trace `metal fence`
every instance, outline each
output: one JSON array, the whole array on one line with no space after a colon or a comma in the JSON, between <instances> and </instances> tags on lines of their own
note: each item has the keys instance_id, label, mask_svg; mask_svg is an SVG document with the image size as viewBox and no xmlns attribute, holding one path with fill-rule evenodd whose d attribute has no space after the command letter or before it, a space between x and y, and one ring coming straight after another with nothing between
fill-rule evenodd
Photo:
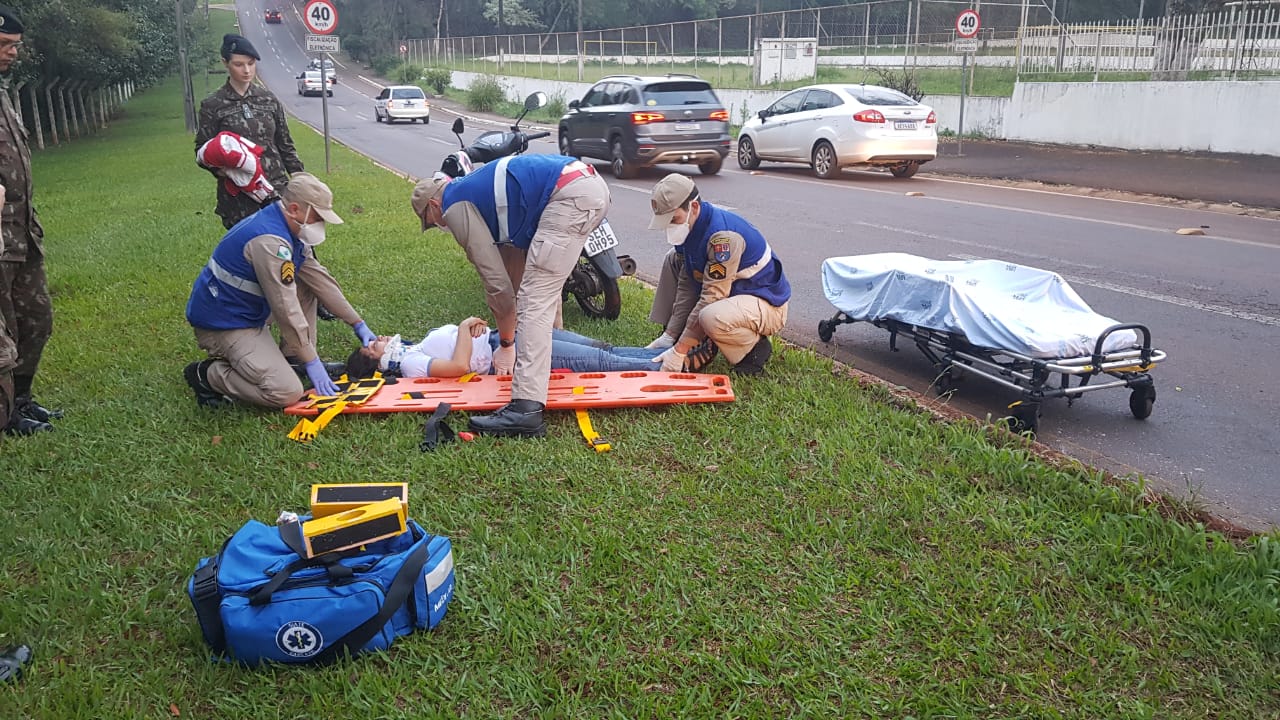
<instances>
[{"instance_id":1,"label":"metal fence","mask_svg":"<svg viewBox=\"0 0 1280 720\"><path fill-rule=\"evenodd\" d=\"M1092 72L1097 80L1104 73L1145 73L1153 80L1220 79L1256 79L1280 76L1280 3L1235 3L1217 12L1111 22L1029 27L1025 29L1019 66L1021 73L1069 73Z\"/></svg>"},{"instance_id":2,"label":"metal fence","mask_svg":"<svg viewBox=\"0 0 1280 720\"><path fill-rule=\"evenodd\" d=\"M1202 70L1224 79L1278 76L1277 0L1251 1L1211 14L1062 26L1045 0L975 2L952 0L874 0L864 3L656 25L561 33L537 33L406 40L406 60L414 64L485 73L523 75L548 79L589 81L614 72L688 72L727 88L786 87L786 79L761 73L763 43L773 39L814 39L816 60L806 78L794 78L793 85L816 81L845 81L879 70L905 69L920 74L947 72L957 77L963 58L955 49L955 19L961 10L977 7L983 20L970 66L985 74L997 94L1008 94L1019 73L1149 73L1152 79L1173 78L1183 70Z\"/></svg>"},{"instance_id":3,"label":"metal fence","mask_svg":"<svg viewBox=\"0 0 1280 720\"><path fill-rule=\"evenodd\" d=\"M49 135L49 143L55 145L105 129L118 110L134 93L135 87L132 82L103 85L88 80L56 78L15 82L9 88L13 104L28 135L34 135L37 148L46 148L46 131Z\"/></svg>"}]
</instances>

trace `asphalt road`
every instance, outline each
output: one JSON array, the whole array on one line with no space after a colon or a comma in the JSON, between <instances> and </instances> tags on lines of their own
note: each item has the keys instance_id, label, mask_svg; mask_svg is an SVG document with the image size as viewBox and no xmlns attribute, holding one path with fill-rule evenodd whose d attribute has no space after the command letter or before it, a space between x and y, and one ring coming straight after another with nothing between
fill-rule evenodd
<instances>
[{"instance_id":1,"label":"asphalt road","mask_svg":"<svg viewBox=\"0 0 1280 720\"><path fill-rule=\"evenodd\" d=\"M911 345L890 353L887 332L862 324L840 326L831 344L817 340L817 323L835 313L822 292L819 267L826 257L895 251L942 259L992 257L1061 272L1096 311L1122 321L1145 323L1170 359L1154 372L1159 395L1152 418L1137 422L1128 411L1128 391L1108 390L1087 394L1069 407L1063 400L1045 403L1039 439L1051 447L1111 472L1143 474L1157 489L1183 497L1190 495L1212 512L1248 528L1280 527L1280 475L1276 468L1280 443L1280 411L1272 398L1271 353L1280 347L1280 220L1155 203L1057 192L1043 187L1015 187L924 172L905 182L879 173L847 172L840 178L823 182L801 167L767 166L751 174L728 164L717 177L696 177L705 200L742 212L765 233L784 262L795 291L785 338L931 397L932 367ZM375 124L370 103L379 86L361 79L357 69L339 66L340 82L328 104L331 136L401 173L428 176L456 142L447 130L453 116L437 106L432 124ZM240 2L242 31L264 53L259 73L292 112L315 127L322 127L321 99L297 97L294 78L304 65L301 18L287 12L284 25L264 26L260 2ZM644 275L652 277L667 246L659 234L647 231L649 190L671 167L650 171L635 180L617 181L600 165L613 193L612 225ZM998 416L1013 397L988 382L970 378L946 403L979 417ZM1204 236L1176 235L1178 228L1202 228ZM534 152L555 152L554 142L540 142Z\"/></svg>"}]
</instances>

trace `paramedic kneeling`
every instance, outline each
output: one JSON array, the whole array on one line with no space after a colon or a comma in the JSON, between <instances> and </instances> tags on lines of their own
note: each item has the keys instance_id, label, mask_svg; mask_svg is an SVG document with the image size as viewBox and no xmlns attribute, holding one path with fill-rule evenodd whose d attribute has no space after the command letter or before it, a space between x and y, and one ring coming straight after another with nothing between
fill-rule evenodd
<instances>
[{"instance_id":1,"label":"paramedic kneeling","mask_svg":"<svg viewBox=\"0 0 1280 720\"><path fill-rule=\"evenodd\" d=\"M187 321L193 326L198 345L209 354L209 359L187 365L183 374L202 408L227 404L227 398L268 408L282 408L298 400L303 394L302 381L267 327L269 318L279 326L282 344L304 368L317 396L333 396L339 391L316 352L315 309L317 300L312 291L297 284L304 263L317 263L309 248L324 241L326 225L344 222L334 211L331 189L311 174L295 173L280 199L236 224L223 238L194 283L186 311ZM352 328L363 345L377 337L352 310ZM338 296L342 295L334 280L329 289Z\"/></svg>"},{"instance_id":2,"label":"paramedic kneeling","mask_svg":"<svg viewBox=\"0 0 1280 720\"><path fill-rule=\"evenodd\" d=\"M486 291L486 300L498 330L499 344L492 361L497 374L512 374L511 402L491 415L471 415L470 429L481 434L520 437L540 437L547 431L542 412L547 398L551 366L553 330L565 280L574 267L589 233L603 221L610 204L609 188L592 167L568 156L524 154L491 161L467 176L451 181L444 175L419 182L410 200L425 229L436 225L450 232L478 272ZM513 272L507 263L516 262L524 269Z\"/></svg>"},{"instance_id":3,"label":"paramedic kneeling","mask_svg":"<svg viewBox=\"0 0 1280 720\"><path fill-rule=\"evenodd\" d=\"M683 298L698 298L675 345L663 353L663 370L674 372L689 368L686 358L690 350L707 338L714 342L737 374L759 375L773 352L769 337L784 327L791 290L781 264L762 234L744 218L700 200L697 187L689 177L675 172L662 179L652 191L651 205L654 216L649 228L665 231L668 242L684 256L684 270L679 277L676 304Z\"/></svg>"}]
</instances>

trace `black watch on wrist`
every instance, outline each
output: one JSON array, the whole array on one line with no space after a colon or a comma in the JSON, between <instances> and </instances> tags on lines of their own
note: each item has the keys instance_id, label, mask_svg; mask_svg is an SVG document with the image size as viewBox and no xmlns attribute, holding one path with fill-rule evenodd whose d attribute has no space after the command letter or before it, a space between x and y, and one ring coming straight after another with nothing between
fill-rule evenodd
<instances>
[{"instance_id":1,"label":"black watch on wrist","mask_svg":"<svg viewBox=\"0 0 1280 720\"><path fill-rule=\"evenodd\" d=\"M515 339L509 340L500 338L499 343L502 348L512 347L515 343Z\"/></svg>"}]
</instances>

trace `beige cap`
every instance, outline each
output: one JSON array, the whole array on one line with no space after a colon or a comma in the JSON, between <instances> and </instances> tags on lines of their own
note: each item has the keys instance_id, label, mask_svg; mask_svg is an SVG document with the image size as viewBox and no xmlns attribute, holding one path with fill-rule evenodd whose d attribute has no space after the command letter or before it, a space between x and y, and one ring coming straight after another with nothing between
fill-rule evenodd
<instances>
[{"instance_id":1,"label":"beige cap","mask_svg":"<svg viewBox=\"0 0 1280 720\"><path fill-rule=\"evenodd\" d=\"M313 175L305 172L299 172L291 175L284 193L285 198L290 202L294 202L311 206L327 224L343 224L343 220L336 213L333 209L333 196L329 187Z\"/></svg>"},{"instance_id":2,"label":"beige cap","mask_svg":"<svg viewBox=\"0 0 1280 720\"><path fill-rule=\"evenodd\" d=\"M677 173L672 173L663 178L653 189L651 199L651 205L654 215L649 226L649 230L665 230L670 224L673 212L697 194L697 187L690 177Z\"/></svg>"},{"instance_id":3,"label":"beige cap","mask_svg":"<svg viewBox=\"0 0 1280 720\"><path fill-rule=\"evenodd\" d=\"M438 173L435 176L419 181L412 191L411 204L415 213L421 219L423 231L435 225L427 221L424 214L428 204L431 200L442 194L444 188L452 178Z\"/></svg>"}]
</instances>

